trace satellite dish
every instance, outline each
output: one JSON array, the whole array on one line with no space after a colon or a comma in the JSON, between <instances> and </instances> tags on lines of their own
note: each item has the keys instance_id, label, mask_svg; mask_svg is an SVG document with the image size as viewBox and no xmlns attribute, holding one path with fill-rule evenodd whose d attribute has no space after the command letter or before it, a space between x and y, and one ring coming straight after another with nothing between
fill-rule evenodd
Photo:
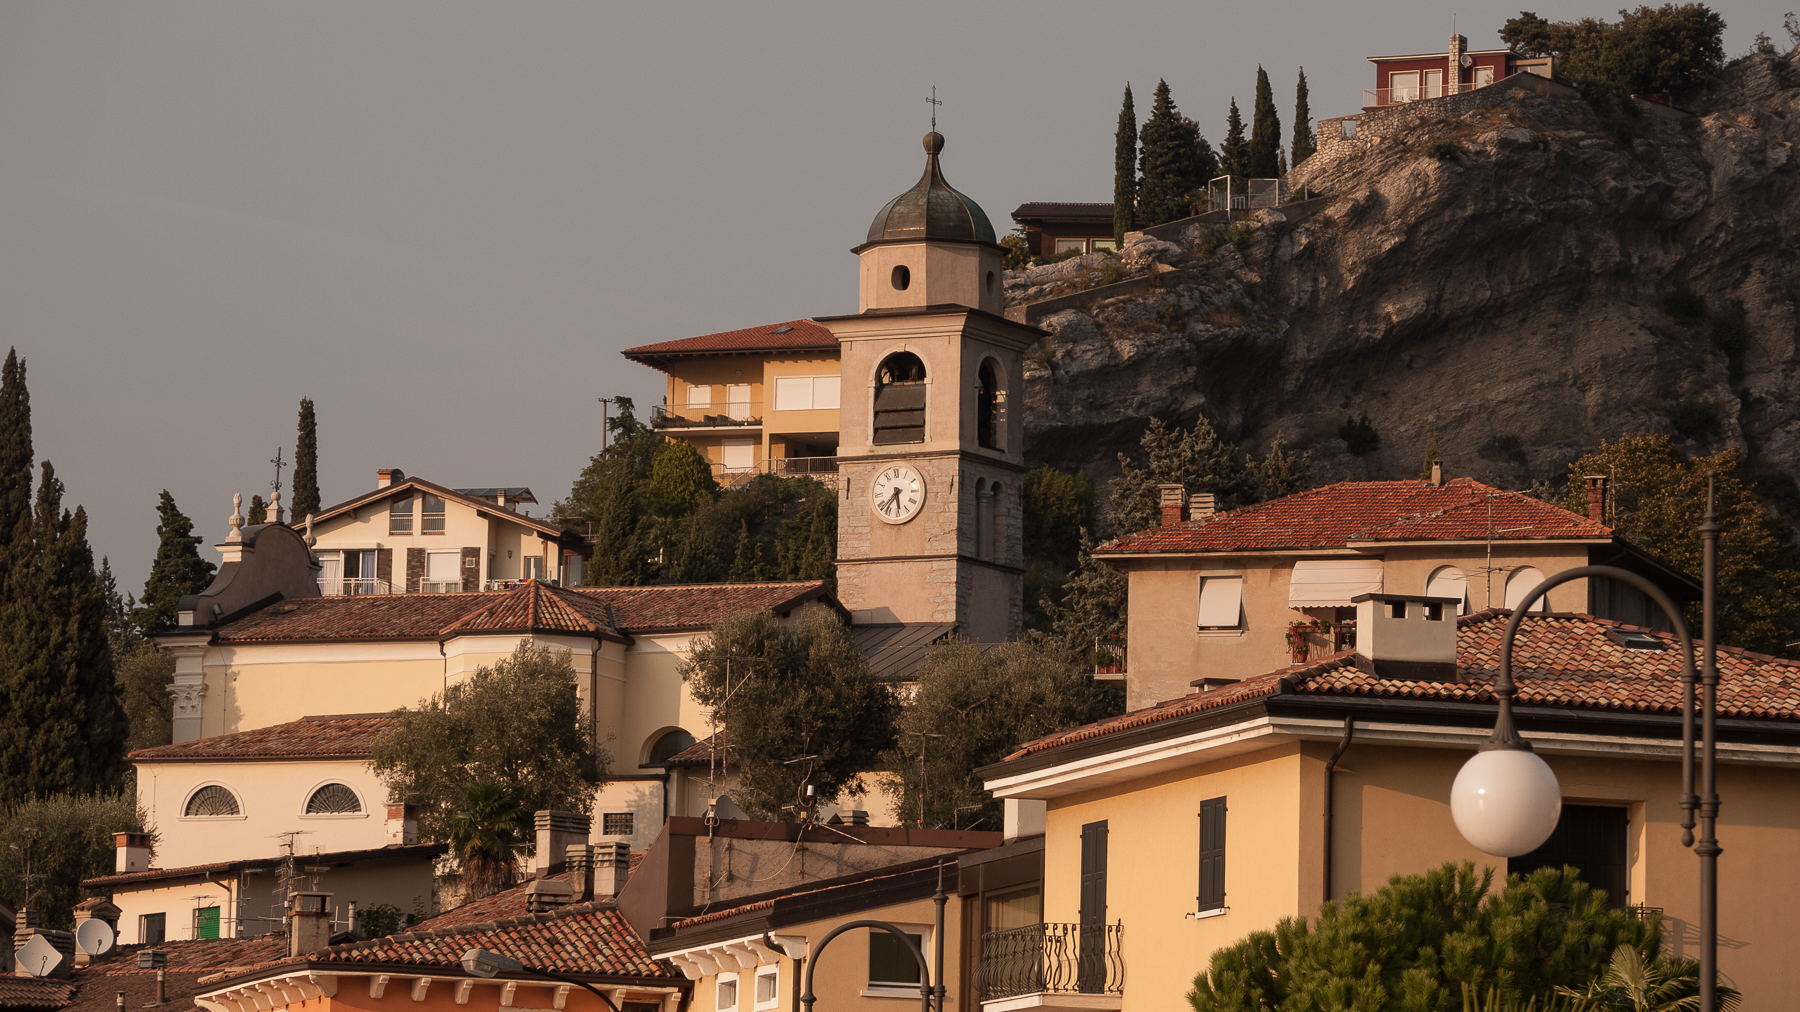
<instances>
[{"instance_id":1,"label":"satellite dish","mask_svg":"<svg viewBox=\"0 0 1800 1012\"><path fill-rule=\"evenodd\" d=\"M1473 66L1474 62L1472 56L1467 54L1463 54L1460 59L1460 65L1465 68Z\"/></svg>"},{"instance_id":2,"label":"satellite dish","mask_svg":"<svg viewBox=\"0 0 1800 1012\"><path fill-rule=\"evenodd\" d=\"M81 952L94 956L103 955L113 948L115 940L115 932L105 921L95 918L90 918L79 925L75 933L76 943Z\"/></svg>"},{"instance_id":3,"label":"satellite dish","mask_svg":"<svg viewBox=\"0 0 1800 1012\"><path fill-rule=\"evenodd\" d=\"M33 977L47 977L64 961L64 956L43 934L34 934L26 944L17 951L15 958L18 969Z\"/></svg>"}]
</instances>

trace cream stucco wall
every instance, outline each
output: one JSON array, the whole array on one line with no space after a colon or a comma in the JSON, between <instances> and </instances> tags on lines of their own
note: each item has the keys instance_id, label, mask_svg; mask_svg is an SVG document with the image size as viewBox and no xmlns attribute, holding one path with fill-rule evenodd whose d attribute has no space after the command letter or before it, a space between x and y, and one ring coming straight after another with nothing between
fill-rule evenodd
<instances>
[{"instance_id":1,"label":"cream stucco wall","mask_svg":"<svg viewBox=\"0 0 1800 1012\"><path fill-rule=\"evenodd\" d=\"M546 578L559 578L560 550L553 541L543 540L535 529L507 519L511 511L496 504L482 510L453 499L445 499L445 528L443 532L423 532L423 489L396 487L393 496L411 495L411 533L392 531L391 515L392 498L381 500L314 524L315 552L339 550L391 550L392 558L391 582L396 593L406 590L406 549L459 552L465 547L481 549L481 580L519 579L522 575L525 557L546 558ZM480 588L464 587L471 592Z\"/></svg>"},{"instance_id":2,"label":"cream stucco wall","mask_svg":"<svg viewBox=\"0 0 1800 1012\"><path fill-rule=\"evenodd\" d=\"M1291 573L1297 558L1380 558L1383 562L1383 591L1398 594L1423 594L1430 574L1441 565L1456 565L1468 579L1470 611L1490 607L1487 569L1492 569L1492 607L1504 607L1506 576L1524 567L1535 567L1547 577L1587 563L1588 545L1576 543L1549 545L1495 545L1491 565L1483 544L1400 546L1362 552L1344 550L1305 555L1181 556L1120 560L1129 575L1129 589L1127 706L1134 709L1194 692L1190 683L1199 678L1239 679L1264 674L1291 663L1285 635L1290 623L1314 617L1288 606ZM1243 576L1243 627L1238 630L1201 630L1196 626L1200 578L1212 576ZM1550 610L1579 612L1587 610L1586 580L1575 580L1550 590Z\"/></svg>"},{"instance_id":3,"label":"cream stucco wall","mask_svg":"<svg viewBox=\"0 0 1800 1012\"><path fill-rule=\"evenodd\" d=\"M122 945L140 944L144 914L165 914L166 941L192 940L194 910L215 905L220 908L220 938L249 937L283 929L283 889L272 863L257 871L220 873L210 877L198 876L113 888L110 898L121 910L118 942ZM435 913L433 863L430 858L369 860L331 868L300 880L300 888L330 893L335 931L348 929L350 904L361 910L384 904L425 917ZM305 865L305 855L318 852L301 837L299 864Z\"/></svg>"},{"instance_id":4,"label":"cream stucco wall","mask_svg":"<svg viewBox=\"0 0 1800 1012\"><path fill-rule=\"evenodd\" d=\"M865 249L859 256L859 312L875 309L920 308L932 305L957 304L999 315L1004 312L1002 255L998 248L972 243L934 242L889 243ZM904 266L906 287L898 287L895 270Z\"/></svg>"},{"instance_id":5,"label":"cream stucco wall","mask_svg":"<svg viewBox=\"0 0 1800 1012\"><path fill-rule=\"evenodd\" d=\"M300 831L304 850L341 851L383 847L389 842L386 816L387 791L363 761L309 760L284 762L173 762L137 764L137 800L148 816L149 828L158 834L154 866L168 868L233 860L267 858L279 852L279 834ZM207 784L224 785L238 800L241 816L192 818L183 815L186 802L195 791ZM333 781L350 787L362 802L359 815L304 815L306 803L316 788Z\"/></svg>"}]
</instances>

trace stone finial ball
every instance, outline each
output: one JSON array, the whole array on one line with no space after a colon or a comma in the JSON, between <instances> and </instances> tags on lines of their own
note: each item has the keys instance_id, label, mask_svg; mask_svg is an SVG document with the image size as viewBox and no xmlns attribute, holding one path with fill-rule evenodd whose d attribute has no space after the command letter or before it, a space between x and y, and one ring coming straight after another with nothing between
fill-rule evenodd
<instances>
[{"instance_id":1,"label":"stone finial ball","mask_svg":"<svg viewBox=\"0 0 1800 1012\"><path fill-rule=\"evenodd\" d=\"M928 154L935 155L940 154L944 147L944 137L936 131L931 131L924 136L923 145Z\"/></svg>"}]
</instances>

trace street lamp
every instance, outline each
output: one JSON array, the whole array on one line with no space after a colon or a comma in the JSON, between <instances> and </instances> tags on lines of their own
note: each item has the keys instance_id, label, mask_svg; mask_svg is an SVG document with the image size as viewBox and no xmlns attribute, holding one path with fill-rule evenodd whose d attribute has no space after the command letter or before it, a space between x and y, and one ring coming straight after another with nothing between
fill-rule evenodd
<instances>
[{"instance_id":1,"label":"street lamp","mask_svg":"<svg viewBox=\"0 0 1800 1012\"><path fill-rule=\"evenodd\" d=\"M1701 862L1700 1012L1716 1012L1717 950L1717 860L1721 850L1716 839L1715 822L1720 802L1716 791L1716 667L1715 602L1717 541L1723 527L1716 521L1710 476L1706 516L1698 529L1703 543L1703 662L1701 678L1696 679L1692 638L1681 613L1662 590L1639 574L1611 566L1585 566L1564 571L1540 583L1514 608L1501 638L1499 668L1493 691L1500 704L1494 731L1459 772L1451 791L1452 816L1463 837L1483 852L1511 858L1529 853L1550 838L1560 813L1560 787L1553 772L1516 730L1511 709L1516 691L1511 672L1512 649L1520 624L1531 607L1555 586L1578 579L1604 578L1625 583L1641 591L1667 615L1681 646L1683 697L1682 791L1683 845L1693 847ZM1695 714L1700 714L1703 797L1695 792ZM1696 808L1699 813L1700 839L1694 838ZM1696 683L1702 694L1696 706Z\"/></svg>"},{"instance_id":2,"label":"street lamp","mask_svg":"<svg viewBox=\"0 0 1800 1012\"><path fill-rule=\"evenodd\" d=\"M594 994L613 1012L620 1012L610 997L590 984L568 976L534 968L526 968L517 960L502 954L479 948L471 948L463 954L460 961L463 970L472 976L484 978L491 978L502 972L513 973L526 973L563 983L582 987Z\"/></svg>"},{"instance_id":3,"label":"street lamp","mask_svg":"<svg viewBox=\"0 0 1800 1012\"><path fill-rule=\"evenodd\" d=\"M832 940L850 930L861 928L885 931L898 938L919 964L921 1012L944 1012L944 1001L947 991L943 983L945 909L948 897L943 885L943 864L937 866L938 886L932 898L936 907L934 939L934 966L928 963L924 953L899 926L881 920L854 920L839 925L812 946L806 960L803 980L804 988L800 998L804 1012L813 1012L816 996L813 989L813 978L820 956Z\"/></svg>"}]
</instances>

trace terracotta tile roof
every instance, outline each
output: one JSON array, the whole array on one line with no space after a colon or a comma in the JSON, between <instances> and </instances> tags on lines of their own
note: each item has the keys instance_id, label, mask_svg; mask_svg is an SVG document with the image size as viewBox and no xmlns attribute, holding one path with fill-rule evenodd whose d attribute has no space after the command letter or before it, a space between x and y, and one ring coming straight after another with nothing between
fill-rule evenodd
<instances>
[{"instance_id":1,"label":"terracotta tile roof","mask_svg":"<svg viewBox=\"0 0 1800 1012\"><path fill-rule=\"evenodd\" d=\"M150 945L121 946L111 958L73 970L72 982L78 990L68 1009L72 1012L115 1012L118 992L125 992L125 1008L130 1012L156 1005L156 971L137 969L137 952L149 948L167 954L164 1008L192 1007L192 998L204 989L198 982L223 972L244 971L287 955L286 934L270 934L251 938L169 942Z\"/></svg>"},{"instance_id":2,"label":"terracotta tile roof","mask_svg":"<svg viewBox=\"0 0 1800 1012\"><path fill-rule=\"evenodd\" d=\"M1518 705L1663 714L1678 714L1682 698L1680 650L1673 636L1582 614L1533 614L1526 617L1514 642L1514 675ZM1499 641L1510 613L1496 608L1458 619L1458 682L1383 679L1358 669L1353 651L1334 654L1313 663L1284 668L1206 692L1199 692L1023 744L1008 760L1250 700L1284 693L1494 703L1491 687L1498 668ZM1720 646L1717 660L1720 676L1718 713L1721 717L1800 721L1800 662ZM1605 635L1611 629L1654 637L1663 649L1630 649Z\"/></svg>"},{"instance_id":3,"label":"terracotta tile roof","mask_svg":"<svg viewBox=\"0 0 1800 1012\"><path fill-rule=\"evenodd\" d=\"M720 731L713 735L709 736L668 757L664 764L671 767L710 766L713 760L713 749L717 746L722 756L729 750L727 731Z\"/></svg>"},{"instance_id":4,"label":"terracotta tile roof","mask_svg":"<svg viewBox=\"0 0 1800 1012\"><path fill-rule=\"evenodd\" d=\"M407 930L413 932L437 930L521 916L529 912L527 908L528 891L537 878L528 878L511 888L468 902L410 926ZM566 873L548 876L551 880L567 883L571 877Z\"/></svg>"},{"instance_id":5,"label":"terracotta tile roof","mask_svg":"<svg viewBox=\"0 0 1800 1012\"><path fill-rule=\"evenodd\" d=\"M428 492L445 499L455 501L548 534L560 537L567 530L550 518L534 518L500 506L492 500L468 494L471 490L457 490L415 477L407 477L389 486L372 490L325 509L314 516L315 524L343 512L377 500L384 500L410 488ZM299 527L304 517L288 525Z\"/></svg>"},{"instance_id":6,"label":"terracotta tile roof","mask_svg":"<svg viewBox=\"0 0 1800 1012\"><path fill-rule=\"evenodd\" d=\"M1024 202L1010 214L1016 222L1029 218L1062 218L1103 219L1110 222L1114 215L1114 205L1109 203L1050 202Z\"/></svg>"},{"instance_id":7,"label":"terracotta tile roof","mask_svg":"<svg viewBox=\"0 0 1800 1012\"><path fill-rule=\"evenodd\" d=\"M46 978L6 976L0 976L0 1009L58 1009L70 1004L76 992L76 987L72 983Z\"/></svg>"},{"instance_id":8,"label":"terracotta tile roof","mask_svg":"<svg viewBox=\"0 0 1800 1012\"><path fill-rule=\"evenodd\" d=\"M767 608L780 612L818 598L831 603L823 581L684 585L608 588L560 588L528 580L512 590L456 594L404 594L337 596L285 600L218 627L215 635L220 643L339 641L434 640L475 632L571 632L620 638L632 632L708 629L723 614Z\"/></svg>"},{"instance_id":9,"label":"terracotta tile roof","mask_svg":"<svg viewBox=\"0 0 1800 1012\"><path fill-rule=\"evenodd\" d=\"M942 864L954 871L956 867L956 855L943 855L910 862L901 866L890 866L879 874L864 873L821 883L812 888L789 891L781 894L715 911L711 911L671 922L670 929L678 930L713 923L773 909L778 905L789 906L799 901L828 898L829 894L840 892L852 895L868 891L871 886L919 872Z\"/></svg>"},{"instance_id":10,"label":"terracotta tile roof","mask_svg":"<svg viewBox=\"0 0 1800 1012\"><path fill-rule=\"evenodd\" d=\"M227 873L249 869L266 870L274 867L280 859L272 857L264 859L247 859L168 868L152 868L145 871L114 874L82 880L83 888L101 889L117 885ZM434 844L388 845L380 848L307 854L306 857L319 863L343 863L366 860L412 859L433 860L448 851L448 844Z\"/></svg>"},{"instance_id":11,"label":"terracotta tile roof","mask_svg":"<svg viewBox=\"0 0 1800 1012\"><path fill-rule=\"evenodd\" d=\"M443 967L458 967L463 952L476 946L509 956L532 968L551 972L595 976L606 975L683 980L683 976L666 963L653 959L610 900L576 905L549 912L432 928L420 926L392 936L331 947L306 955L307 963L362 964L371 963Z\"/></svg>"},{"instance_id":12,"label":"terracotta tile roof","mask_svg":"<svg viewBox=\"0 0 1800 1012\"><path fill-rule=\"evenodd\" d=\"M627 349L622 353L626 358L657 368L680 359L710 355L818 349L836 352L839 346L836 337L826 328L810 320L802 319L639 346Z\"/></svg>"},{"instance_id":13,"label":"terracotta tile roof","mask_svg":"<svg viewBox=\"0 0 1800 1012\"><path fill-rule=\"evenodd\" d=\"M383 715L359 715L343 717L308 717L282 724L134 751L127 757L134 762L182 760L358 759L367 758L374 739L396 723L395 718Z\"/></svg>"},{"instance_id":14,"label":"terracotta tile roof","mask_svg":"<svg viewBox=\"0 0 1800 1012\"><path fill-rule=\"evenodd\" d=\"M1498 540L1612 538L1612 529L1528 496L1460 477L1439 487L1416 481L1341 482L1196 521L1157 528L1122 537L1094 549L1097 554L1176 553L1343 547L1350 544L1395 541L1459 541Z\"/></svg>"}]
</instances>

